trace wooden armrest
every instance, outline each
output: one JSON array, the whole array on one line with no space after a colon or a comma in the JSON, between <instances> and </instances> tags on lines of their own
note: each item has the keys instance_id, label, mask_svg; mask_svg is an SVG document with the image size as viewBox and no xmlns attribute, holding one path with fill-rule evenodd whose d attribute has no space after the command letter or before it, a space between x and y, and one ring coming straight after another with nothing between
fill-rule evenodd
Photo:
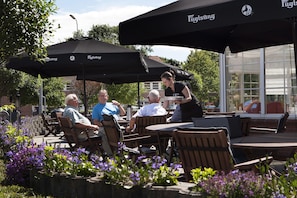
<instances>
[{"instance_id":1,"label":"wooden armrest","mask_svg":"<svg viewBox=\"0 0 297 198\"><path fill-rule=\"evenodd\" d=\"M254 127L250 127L250 132L255 133L276 133L276 129L268 128Z\"/></svg>"},{"instance_id":2,"label":"wooden armrest","mask_svg":"<svg viewBox=\"0 0 297 198\"><path fill-rule=\"evenodd\" d=\"M85 133L88 139L90 138L89 133L89 132L93 131L94 133L94 130L88 129L83 129L82 128L81 133Z\"/></svg>"},{"instance_id":3,"label":"wooden armrest","mask_svg":"<svg viewBox=\"0 0 297 198\"><path fill-rule=\"evenodd\" d=\"M124 138L126 138L135 137L135 136L139 137L139 133L124 133Z\"/></svg>"},{"instance_id":4,"label":"wooden armrest","mask_svg":"<svg viewBox=\"0 0 297 198\"><path fill-rule=\"evenodd\" d=\"M268 165L273 161L273 157L271 156L266 156L268 157L263 157L258 159L252 160L245 162L234 165L234 169L235 168L242 170L254 170L258 168L255 166L266 165L264 164Z\"/></svg>"},{"instance_id":5,"label":"wooden armrest","mask_svg":"<svg viewBox=\"0 0 297 198\"><path fill-rule=\"evenodd\" d=\"M123 142L135 141L139 140L143 140L152 137L150 136L139 136L137 137L124 139Z\"/></svg>"}]
</instances>

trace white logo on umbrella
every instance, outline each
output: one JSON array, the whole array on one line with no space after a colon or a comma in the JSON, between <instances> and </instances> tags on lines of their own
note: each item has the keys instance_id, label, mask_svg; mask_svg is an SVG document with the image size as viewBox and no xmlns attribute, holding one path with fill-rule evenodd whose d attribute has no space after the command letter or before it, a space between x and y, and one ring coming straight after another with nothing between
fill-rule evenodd
<instances>
[{"instance_id":1,"label":"white logo on umbrella","mask_svg":"<svg viewBox=\"0 0 297 198\"><path fill-rule=\"evenodd\" d=\"M70 61L75 61L75 56L71 55L73 56L70 56L70 59L69 57Z\"/></svg>"},{"instance_id":2,"label":"white logo on umbrella","mask_svg":"<svg viewBox=\"0 0 297 198\"><path fill-rule=\"evenodd\" d=\"M241 11L244 16L248 16L252 15L252 7L251 6L246 4L246 5L243 6L241 10Z\"/></svg>"}]
</instances>

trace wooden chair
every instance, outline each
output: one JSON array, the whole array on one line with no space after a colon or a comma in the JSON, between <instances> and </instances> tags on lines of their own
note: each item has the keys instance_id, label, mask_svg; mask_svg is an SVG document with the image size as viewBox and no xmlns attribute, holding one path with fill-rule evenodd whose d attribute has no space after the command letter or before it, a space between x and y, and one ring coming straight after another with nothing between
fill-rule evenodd
<instances>
[{"instance_id":1,"label":"wooden chair","mask_svg":"<svg viewBox=\"0 0 297 198\"><path fill-rule=\"evenodd\" d=\"M143 140L150 138L150 136L140 136L137 134L127 135L127 136L122 134L122 131L119 125L112 115L103 115L104 120L102 122L109 144L113 152L116 153L118 150L119 142L123 142L127 147L123 149L133 154L139 154L143 153L144 154L148 154L155 153L155 151L145 147L140 146L140 141ZM133 147L135 148L130 148Z\"/></svg>"},{"instance_id":2,"label":"wooden chair","mask_svg":"<svg viewBox=\"0 0 297 198\"><path fill-rule=\"evenodd\" d=\"M249 117L240 117L241 125L241 131L243 136L248 136L250 131L250 126L251 118Z\"/></svg>"},{"instance_id":3,"label":"wooden chair","mask_svg":"<svg viewBox=\"0 0 297 198\"><path fill-rule=\"evenodd\" d=\"M287 112L285 112L280 118L278 121L277 128L272 128L256 127L251 127L250 129L250 133L257 134L257 133L261 134L270 133L280 133L284 131L285 131L286 127L286 123L289 116L289 113Z\"/></svg>"},{"instance_id":4,"label":"wooden chair","mask_svg":"<svg viewBox=\"0 0 297 198\"><path fill-rule=\"evenodd\" d=\"M1 125L3 125L7 123L8 121L9 123L9 113L7 111L3 110L1 111L0 112L0 121Z\"/></svg>"},{"instance_id":5,"label":"wooden chair","mask_svg":"<svg viewBox=\"0 0 297 198\"><path fill-rule=\"evenodd\" d=\"M228 172L233 169L250 170L256 170L256 166L254 166L264 162L269 163L272 161L272 157L263 158L242 163L234 165L234 163L231 150L229 146L225 130L209 130L189 131L177 130L174 134L174 138L177 145L178 152L180 157L185 174L185 180L191 180L191 175L190 173L192 169L200 167L210 167L216 170Z\"/></svg>"},{"instance_id":6,"label":"wooden chair","mask_svg":"<svg viewBox=\"0 0 297 198\"><path fill-rule=\"evenodd\" d=\"M165 124L167 121L167 115L162 115L164 116L150 116L136 117L136 119L135 123L136 127L134 131L132 131L142 136L149 135L152 137L141 142L144 145L149 146L153 145L157 147L161 147L162 148L158 148L160 152L161 153L165 152L166 147L168 142L169 136L161 136L153 135L147 132L146 127L150 125L159 124Z\"/></svg>"},{"instance_id":7,"label":"wooden chair","mask_svg":"<svg viewBox=\"0 0 297 198\"><path fill-rule=\"evenodd\" d=\"M44 134L46 135L43 136L47 137L50 133L51 134L55 136L60 132L59 128L60 126L58 120L55 118L46 118L46 116L43 112L41 115L44 125L45 129L49 132Z\"/></svg>"},{"instance_id":8,"label":"wooden chair","mask_svg":"<svg viewBox=\"0 0 297 198\"><path fill-rule=\"evenodd\" d=\"M85 133L87 137L87 139L85 140L81 140L78 138L79 132L74 128L70 119L71 118L65 117L58 117L61 127L62 131L64 132L64 136L67 141L69 145L71 150L73 150L76 148L81 147L85 148L91 152L92 153L98 151L102 153L104 153L101 151L103 151L101 147L102 145L102 138L98 136L94 136L94 137L88 135L88 130L84 130L80 132L83 133Z\"/></svg>"}]
</instances>

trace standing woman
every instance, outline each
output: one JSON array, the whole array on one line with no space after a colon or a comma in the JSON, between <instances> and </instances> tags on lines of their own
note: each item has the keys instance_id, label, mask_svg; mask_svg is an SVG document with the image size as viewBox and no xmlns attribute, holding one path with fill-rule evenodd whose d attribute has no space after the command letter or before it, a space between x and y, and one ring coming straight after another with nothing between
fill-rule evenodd
<instances>
[{"instance_id":1,"label":"standing woman","mask_svg":"<svg viewBox=\"0 0 297 198\"><path fill-rule=\"evenodd\" d=\"M165 92L165 96L181 96L185 97L181 100L177 100L173 102L180 105L182 122L192 121L192 117L202 117L203 115L202 107L197 99L191 92L187 85L182 84L184 83L175 82L175 75L173 71L166 71L161 75L161 79L163 83L166 87ZM169 100L165 101L164 102L162 107L167 108L169 104Z\"/></svg>"}]
</instances>

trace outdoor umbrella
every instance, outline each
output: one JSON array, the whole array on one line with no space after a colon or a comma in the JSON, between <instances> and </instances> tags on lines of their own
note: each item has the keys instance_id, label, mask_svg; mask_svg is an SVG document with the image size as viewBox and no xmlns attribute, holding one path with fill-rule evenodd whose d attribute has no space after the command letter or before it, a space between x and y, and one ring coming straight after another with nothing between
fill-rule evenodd
<instances>
[{"instance_id":1,"label":"outdoor umbrella","mask_svg":"<svg viewBox=\"0 0 297 198\"><path fill-rule=\"evenodd\" d=\"M106 83L107 84L118 84L129 83L138 82L138 104L139 106L140 99L140 95L139 82L156 81L160 81L161 79L160 77L162 73L166 71L170 71L170 70L174 72L176 76L176 80L180 81L183 80L191 80L193 76L194 75L184 70L179 67L175 66L155 60L152 59L148 57L144 57L144 59L147 65L148 69L148 73L140 73L134 72L128 73L124 73L102 74L95 74L85 75L85 79L88 80ZM82 80L84 76L80 75L76 75L78 80Z\"/></svg>"},{"instance_id":2,"label":"outdoor umbrella","mask_svg":"<svg viewBox=\"0 0 297 198\"><path fill-rule=\"evenodd\" d=\"M297 2L293 0L200 0L180 0L120 23L119 26L120 44L147 44L152 45L156 44L180 46L189 47L224 53L226 47L228 46L233 53L259 48L284 44L294 43L295 57L297 57L296 52L296 36ZM297 65L296 59L295 59L296 67Z\"/></svg>"},{"instance_id":3,"label":"outdoor umbrella","mask_svg":"<svg viewBox=\"0 0 297 198\"><path fill-rule=\"evenodd\" d=\"M184 70L177 66L174 66L169 64L154 60L148 57L144 57L144 59L148 68L148 72L146 73L138 73L136 72L126 73L98 74L91 74L85 75L85 79L110 84L119 84L128 83L139 82L156 81L160 81L160 77L163 72L172 70L175 74L176 76L176 80L180 81L183 80L191 80L193 76L194 75ZM78 80L82 80L84 76L80 75L76 75Z\"/></svg>"},{"instance_id":4,"label":"outdoor umbrella","mask_svg":"<svg viewBox=\"0 0 297 198\"><path fill-rule=\"evenodd\" d=\"M79 39L71 39L68 41L49 46L47 48L47 53L48 55L44 63L32 60L24 53L19 57L15 57L10 59L7 67L25 72L34 76L42 75L40 77L54 77L84 75L97 73L108 74L121 71L123 73L134 72L143 73L147 72L147 67L140 53L123 47L114 45L89 38L83 38ZM86 102L85 83L84 86L84 104L86 108Z\"/></svg>"}]
</instances>

